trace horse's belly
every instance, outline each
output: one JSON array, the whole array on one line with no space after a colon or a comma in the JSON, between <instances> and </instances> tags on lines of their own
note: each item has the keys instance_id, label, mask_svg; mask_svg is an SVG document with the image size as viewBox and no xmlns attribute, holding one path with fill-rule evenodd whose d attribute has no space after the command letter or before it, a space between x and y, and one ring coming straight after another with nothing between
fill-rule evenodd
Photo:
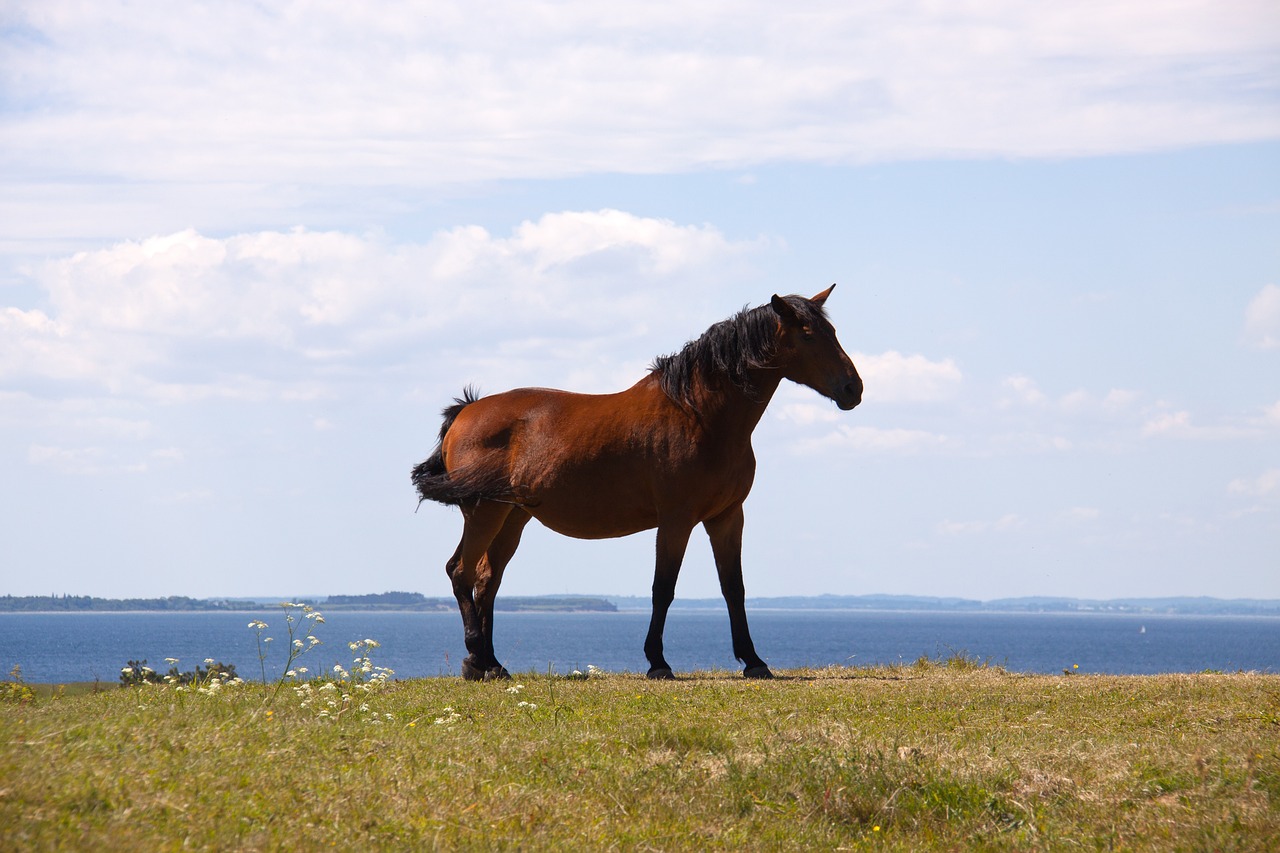
<instances>
[{"instance_id":1,"label":"horse's belly","mask_svg":"<svg viewBox=\"0 0 1280 853\"><path fill-rule=\"evenodd\" d=\"M544 526L562 535L582 539L598 539L622 537L657 527L658 521L656 512L636 509L622 510L618 508L595 505L589 507L569 505L558 501L553 503L524 507L528 512Z\"/></svg>"}]
</instances>

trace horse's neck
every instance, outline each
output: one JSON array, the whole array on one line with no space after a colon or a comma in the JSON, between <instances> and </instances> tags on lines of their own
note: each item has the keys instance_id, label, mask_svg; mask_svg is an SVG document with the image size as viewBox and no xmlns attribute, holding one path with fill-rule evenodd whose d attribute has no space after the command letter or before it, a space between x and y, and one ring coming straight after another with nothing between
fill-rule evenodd
<instances>
[{"instance_id":1,"label":"horse's neck","mask_svg":"<svg viewBox=\"0 0 1280 853\"><path fill-rule=\"evenodd\" d=\"M750 371L750 390L743 390L723 376L711 387L706 387L699 403L699 424L706 434L718 444L749 446L751 435L765 411L781 380L781 371L762 368Z\"/></svg>"}]
</instances>

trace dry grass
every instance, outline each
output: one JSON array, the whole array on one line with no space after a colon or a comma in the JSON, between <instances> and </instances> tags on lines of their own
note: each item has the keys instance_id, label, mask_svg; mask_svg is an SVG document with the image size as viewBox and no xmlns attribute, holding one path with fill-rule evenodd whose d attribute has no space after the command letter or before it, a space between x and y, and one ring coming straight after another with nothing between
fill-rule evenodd
<instances>
[{"instance_id":1,"label":"dry grass","mask_svg":"<svg viewBox=\"0 0 1280 853\"><path fill-rule=\"evenodd\" d=\"M1017 676L961 660L896 668L797 671L771 682L749 682L734 674L712 672L665 683L616 674L579 681L525 674L513 684L474 684L446 678L393 683L350 703L327 706L338 690L313 691L309 701L287 688L268 706L269 688L248 685L210 695L153 687L0 704L0 812L6 849L610 849L984 849L1267 850L1280 840L1280 677L1252 674L1138 677Z\"/></svg>"}]
</instances>

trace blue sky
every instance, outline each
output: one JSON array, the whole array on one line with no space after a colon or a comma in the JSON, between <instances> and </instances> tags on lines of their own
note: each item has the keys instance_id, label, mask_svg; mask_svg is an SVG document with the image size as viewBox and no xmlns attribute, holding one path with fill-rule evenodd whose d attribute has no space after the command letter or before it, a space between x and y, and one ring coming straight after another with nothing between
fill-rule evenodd
<instances>
[{"instance_id":1,"label":"blue sky","mask_svg":"<svg viewBox=\"0 0 1280 853\"><path fill-rule=\"evenodd\" d=\"M447 596L442 566L461 532L457 512L415 502L407 471L431 450L442 407L469 382L490 393L527 384L600 392L630 386L652 361L744 305L839 284L827 308L867 384L864 406L846 414L804 388L784 386L755 435L760 472L747 508L746 575L749 594L892 593L992 598L1011 595L1280 597L1280 12L1266 2L1188 2L1159 12L1147 3L1022 4L812 3L779 12L775 4L449 4L379 6L40 2L10 4L0 25L0 593L129 596L323 594L411 590ZM503 584L506 593L646 593L651 581L652 535L580 543L531 528ZM717 595L708 546L695 535L677 594Z\"/></svg>"}]
</instances>

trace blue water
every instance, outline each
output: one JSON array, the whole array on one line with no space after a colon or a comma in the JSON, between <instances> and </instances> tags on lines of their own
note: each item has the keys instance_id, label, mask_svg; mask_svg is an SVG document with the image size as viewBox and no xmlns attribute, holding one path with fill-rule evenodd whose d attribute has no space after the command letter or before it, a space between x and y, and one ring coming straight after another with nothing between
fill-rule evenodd
<instances>
[{"instance_id":1,"label":"blue water","mask_svg":"<svg viewBox=\"0 0 1280 853\"><path fill-rule=\"evenodd\" d=\"M772 667L891 664L961 654L1017 672L1056 673L1076 665L1081 673L1138 674L1235 670L1280 671L1280 617L1264 617L822 611L754 611L749 618L757 649ZM127 660L145 658L158 672L167 670L166 657L178 658L183 672L210 658L234 665L244 678L262 677L254 632L246 624L259 618L271 626L263 635L273 637L265 663L268 679L278 674L288 639L281 610L251 613L156 613L0 614L0 677L17 663L28 682L115 681ZM495 643L499 657L511 672L566 672L591 665L613 672L644 672L647 668L642 649L648 613L497 613ZM382 644L372 655L375 664L391 667L400 678L458 674L464 651L460 618L455 613L333 612L313 632L323 643L297 662L314 674L351 661L347 642L370 637ZM727 616L721 612L671 611L665 638L667 658L677 671L739 668L732 655Z\"/></svg>"}]
</instances>

